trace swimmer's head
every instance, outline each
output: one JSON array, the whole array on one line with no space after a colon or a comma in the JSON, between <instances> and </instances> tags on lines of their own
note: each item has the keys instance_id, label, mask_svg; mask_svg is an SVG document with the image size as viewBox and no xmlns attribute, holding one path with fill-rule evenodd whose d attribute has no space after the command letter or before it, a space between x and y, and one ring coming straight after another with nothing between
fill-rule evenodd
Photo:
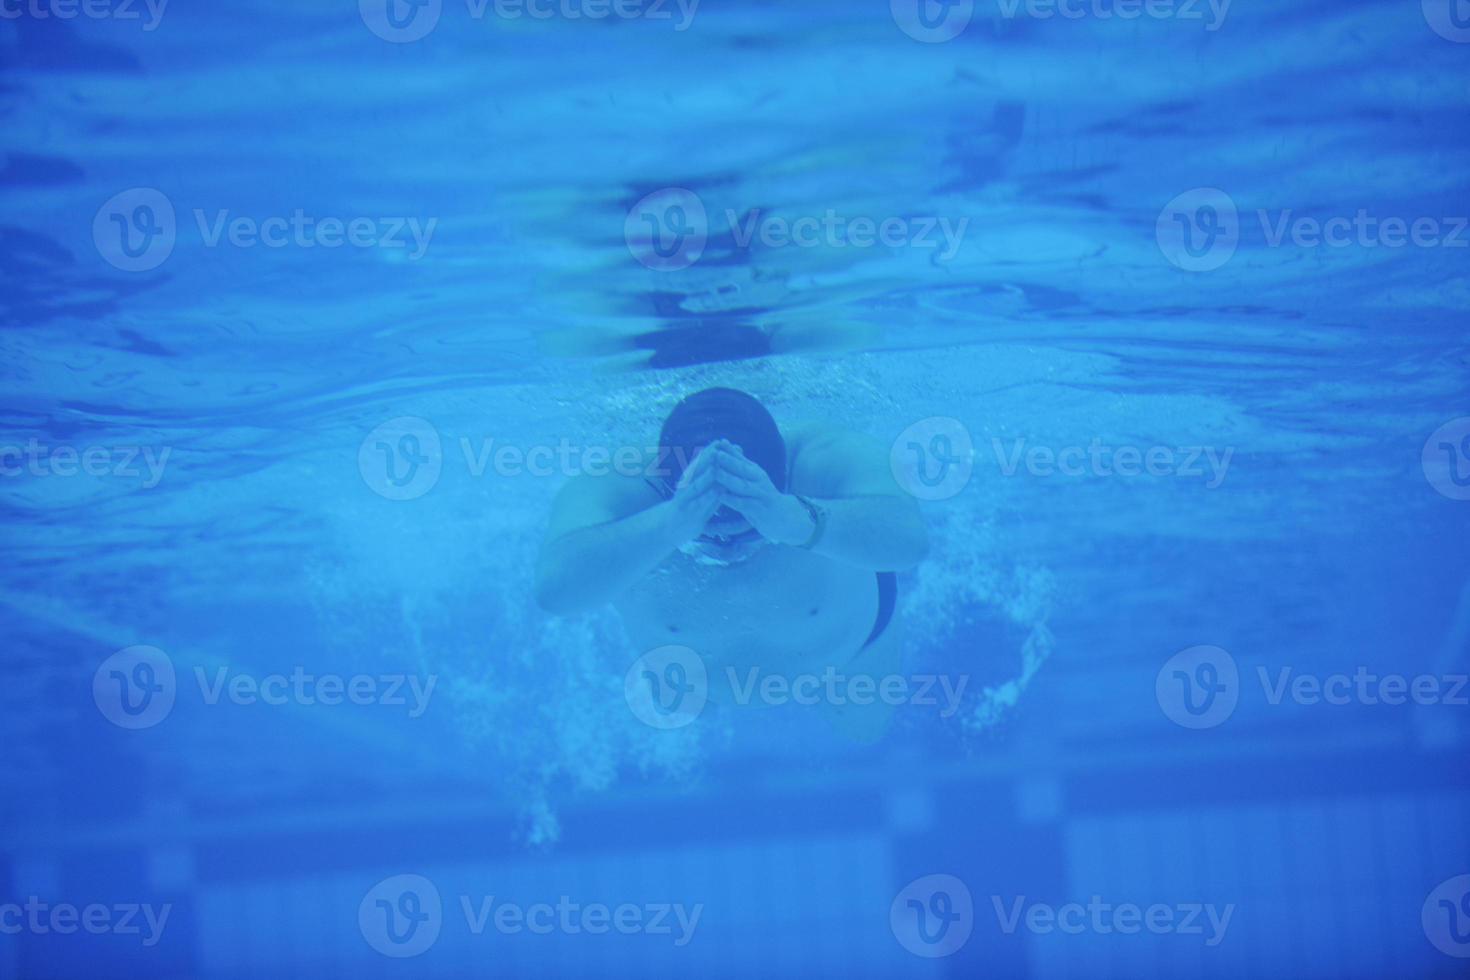
<instances>
[{"instance_id":1,"label":"swimmer's head","mask_svg":"<svg viewBox=\"0 0 1470 980\"><path fill-rule=\"evenodd\" d=\"M677 404L664 422L660 436L656 477L671 495L684 471L703 447L719 439L725 439L740 447L746 457L764 469L777 489L785 492L787 480L787 454L785 442L773 417L759 401L749 394L729 388L709 388L689 396ZM749 526L739 514L727 507L721 507L711 519L709 527L713 533L738 533Z\"/></svg>"}]
</instances>

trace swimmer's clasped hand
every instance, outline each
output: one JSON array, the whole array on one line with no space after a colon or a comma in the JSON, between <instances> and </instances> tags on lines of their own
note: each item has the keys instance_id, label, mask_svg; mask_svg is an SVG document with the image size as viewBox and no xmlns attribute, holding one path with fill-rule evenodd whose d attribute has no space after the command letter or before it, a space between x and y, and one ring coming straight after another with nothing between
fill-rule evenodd
<instances>
[{"instance_id":1,"label":"swimmer's clasped hand","mask_svg":"<svg viewBox=\"0 0 1470 980\"><path fill-rule=\"evenodd\" d=\"M782 545L801 546L814 539L820 521L815 512L799 499L776 488L763 468L746 458L738 446L722 440L708 447L715 451L716 479L726 505L737 511L767 540Z\"/></svg>"},{"instance_id":2,"label":"swimmer's clasped hand","mask_svg":"<svg viewBox=\"0 0 1470 980\"><path fill-rule=\"evenodd\" d=\"M662 505L666 510L669 532L675 546L682 544L698 536L723 501L721 489L715 478L716 472L714 455L706 451L700 453L681 476L673 497Z\"/></svg>"}]
</instances>

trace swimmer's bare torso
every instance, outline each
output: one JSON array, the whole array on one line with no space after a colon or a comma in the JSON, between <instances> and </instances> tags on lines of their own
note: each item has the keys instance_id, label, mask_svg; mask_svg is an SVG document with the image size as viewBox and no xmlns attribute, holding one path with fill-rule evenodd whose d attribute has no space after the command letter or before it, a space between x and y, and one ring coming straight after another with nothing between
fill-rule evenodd
<instances>
[{"instance_id":1,"label":"swimmer's bare torso","mask_svg":"<svg viewBox=\"0 0 1470 980\"><path fill-rule=\"evenodd\" d=\"M665 645L687 646L705 659L713 699L730 700L732 683L745 685L752 676L816 674L829 667L880 676L898 669L900 624L886 622L878 636L872 636L880 611L879 571L905 567L923 555L924 532L912 500L898 490L881 449L859 436L831 430L808 430L789 437L789 496L806 497L820 504L831 523L814 549L764 539L738 560L716 564L698 551L703 515L693 525L671 531L681 499L666 500L643 477L629 474L577 479L564 490L554 510L538 583L543 604L555 611L573 611L599 601L611 602L620 612L630 638L641 652ZM574 583L586 590L578 603L563 602Z\"/></svg>"},{"instance_id":2,"label":"swimmer's bare torso","mask_svg":"<svg viewBox=\"0 0 1470 980\"><path fill-rule=\"evenodd\" d=\"M703 564L696 557L675 551L615 602L631 639L641 651L669 643L690 647L704 658L710 670L723 675L727 667L737 668L743 676L751 666L786 673L822 670L826 665L843 666L857 654L871 632L878 610L878 592L874 573L794 547L767 544L743 561L726 566Z\"/></svg>"}]
</instances>

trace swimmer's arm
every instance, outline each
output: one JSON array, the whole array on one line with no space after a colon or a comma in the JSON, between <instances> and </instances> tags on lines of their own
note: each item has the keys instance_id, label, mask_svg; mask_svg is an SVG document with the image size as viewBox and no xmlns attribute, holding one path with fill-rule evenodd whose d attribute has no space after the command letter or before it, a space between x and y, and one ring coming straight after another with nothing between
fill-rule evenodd
<instances>
[{"instance_id":1,"label":"swimmer's arm","mask_svg":"<svg viewBox=\"0 0 1470 980\"><path fill-rule=\"evenodd\" d=\"M792 490L814 501L826 514L826 528L813 551L842 562L875 571L904 571L918 564L928 552L928 533L914 498L904 493L893 477L885 449L875 441L854 433L829 433L808 435L795 443L792 461Z\"/></svg>"},{"instance_id":2,"label":"swimmer's arm","mask_svg":"<svg viewBox=\"0 0 1470 980\"><path fill-rule=\"evenodd\" d=\"M578 478L567 484L555 499L550 525L536 568L535 601L546 611L559 615L576 615L614 600L659 564L677 545L667 505L649 506L647 489L615 478Z\"/></svg>"},{"instance_id":3,"label":"swimmer's arm","mask_svg":"<svg viewBox=\"0 0 1470 980\"><path fill-rule=\"evenodd\" d=\"M542 607L556 614L578 613L613 600L654 569L672 551L700 533L726 496L717 479L718 447L727 444L717 440L715 453L701 452L684 471L671 498L664 501L643 479L623 478L577 479L563 489L554 505L551 526L537 566L536 596Z\"/></svg>"}]
</instances>

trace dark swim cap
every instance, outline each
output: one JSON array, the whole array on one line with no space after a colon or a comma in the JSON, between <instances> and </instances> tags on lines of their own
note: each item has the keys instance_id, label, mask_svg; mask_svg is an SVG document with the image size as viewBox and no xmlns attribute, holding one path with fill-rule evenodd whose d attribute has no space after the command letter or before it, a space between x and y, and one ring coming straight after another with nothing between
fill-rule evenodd
<instances>
[{"instance_id":1,"label":"dark swim cap","mask_svg":"<svg viewBox=\"0 0 1470 980\"><path fill-rule=\"evenodd\" d=\"M663 424L659 441L659 459L656 474L671 492L677 486L680 476L701 448L718 439L726 439L740 447L747 458L764 469L777 489L784 492L786 487L786 446L775 420L762 404L749 394L729 388L709 388L689 396L676 405Z\"/></svg>"}]
</instances>

